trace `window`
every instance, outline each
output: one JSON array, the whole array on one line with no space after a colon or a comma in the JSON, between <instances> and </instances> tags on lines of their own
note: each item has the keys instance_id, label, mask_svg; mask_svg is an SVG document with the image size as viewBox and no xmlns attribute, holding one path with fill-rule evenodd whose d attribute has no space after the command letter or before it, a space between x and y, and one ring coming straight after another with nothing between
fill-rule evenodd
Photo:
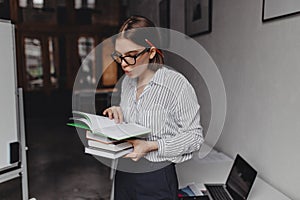
<instances>
[{"instance_id":1,"label":"window","mask_svg":"<svg viewBox=\"0 0 300 200\"><path fill-rule=\"evenodd\" d=\"M57 39L55 38L49 37L48 40L49 55L50 67L50 78L51 86L55 88L58 88L59 84L58 83L59 74L58 51L58 46Z\"/></svg>"},{"instance_id":2,"label":"window","mask_svg":"<svg viewBox=\"0 0 300 200\"><path fill-rule=\"evenodd\" d=\"M44 6L44 0L29 0L31 1L25 0L19 0L19 7L25 8L29 6L32 1L32 7L37 8L43 8Z\"/></svg>"},{"instance_id":3,"label":"window","mask_svg":"<svg viewBox=\"0 0 300 200\"><path fill-rule=\"evenodd\" d=\"M95 0L75 0L75 9L87 8L94 9L95 7Z\"/></svg>"},{"instance_id":4,"label":"window","mask_svg":"<svg viewBox=\"0 0 300 200\"><path fill-rule=\"evenodd\" d=\"M94 84L96 83L95 76L95 56L94 51L91 50L95 47L95 42L94 38L90 37L80 37L78 40L78 54L80 58L81 64L81 68L80 68L82 76L80 80L79 80L82 85L89 85Z\"/></svg>"},{"instance_id":5,"label":"window","mask_svg":"<svg viewBox=\"0 0 300 200\"><path fill-rule=\"evenodd\" d=\"M33 0L33 7L36 8L43 8L44 6L44 0Z\"/></svg>"},{"instance_id":6,"label":"window","mask_svg":"<svg viewBox=\"0 0 300 200\"><path fill-rule=\"evenodd\" d=\"M19 6L23 8L27 7L27 0L19 0Z\"/></svg>"},{"instance_id":7,"label":"window","mask_svg":"<svg viewBox=\"0 0 300 200\"><path fill-rule=\"evenodd\" d=\"M36 89L44 87L43 86L43 72L42 59L41 42L39 39L33 38L26 38L24 39L25 47L25 64L27 84L28 89L32 90Z\"/></svg>"}]
</instances>

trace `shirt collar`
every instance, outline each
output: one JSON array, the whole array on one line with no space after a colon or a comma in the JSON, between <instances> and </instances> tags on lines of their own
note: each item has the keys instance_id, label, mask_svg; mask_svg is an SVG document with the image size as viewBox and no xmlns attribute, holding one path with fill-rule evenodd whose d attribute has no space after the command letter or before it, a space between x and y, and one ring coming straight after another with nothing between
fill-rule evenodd
<instances>
[{"instance_id":1,"label":"shirt collar","mask_svg":"<svg viewBox=\"0 0 300 200\"><path fill-rule=\"evenodd\" d=\"M137 84L137 78L131 79L133 78L126 77L128 78L128 82L131 87L135 87Z\"/></svg>"},{"instance_id":2,"label":"shirt collar","mask_svg":"<svg viewBox=\"0 0 300 200\"><path fill-rule=\"evenodd\" d=\"M163 68L159 68L154 75L150 81L150 83L156 83L154 84L164 85L165 75L165 69L166 71L165 67L161 67Z\"/></svg>"}]
</instances>

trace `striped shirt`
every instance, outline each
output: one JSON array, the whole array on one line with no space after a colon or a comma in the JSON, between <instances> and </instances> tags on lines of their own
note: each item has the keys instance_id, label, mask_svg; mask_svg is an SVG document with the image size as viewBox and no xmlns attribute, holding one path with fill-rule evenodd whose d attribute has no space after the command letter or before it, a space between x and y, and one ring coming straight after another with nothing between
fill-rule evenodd
<instances>
[{"instance_id":1,"label":"striped shirt","mask_svg":"<svg viewBox=\"0 0 300 200\"><path fill-rule=\"evenodd\" d=\"M149 152L145 156L146 159L153 162L170 161L175 163L179 163L187 160L192 157L192 152L199 150L200 146L203 142L202 127L200 124L200 109L194 89L185 77L179 73L164 67L156 71L154 75L141 94L138 100L136 100L137 84L137 79L132 79L127 76L123 80L122 85L121 100L120 104L124 117L124 121L130 123L136 123L149 128L152 130L147 139L150 141L158 141L158 150Z\"/></svg>"}]
</instances>

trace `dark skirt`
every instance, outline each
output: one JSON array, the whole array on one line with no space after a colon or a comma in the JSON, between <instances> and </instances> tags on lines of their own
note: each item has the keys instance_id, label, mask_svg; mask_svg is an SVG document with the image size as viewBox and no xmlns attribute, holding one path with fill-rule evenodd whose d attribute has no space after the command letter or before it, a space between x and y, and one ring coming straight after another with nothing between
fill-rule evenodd
<instances>
[{"instance_id":1,"label":"dark skirt","mask_svg":"<svg viewBox=\"0 0 300 200\"><path fill-rule=\"evenodd\" d=\"M175 168L175 164L163 162L164 163L158 163L147 161L146 159L142 159L138 162L132 163L132 168L136 163L137 169L141 166L145 167L145 163L149 163L146 168L149 168L144 172L134 172L134 168L129 172L121 169L116 171L115 180L114 190L114 194L115 200L177 200L178 184L177 176ZM153 168L153 171L148 169Z\"/></svg>"}]
</instances>

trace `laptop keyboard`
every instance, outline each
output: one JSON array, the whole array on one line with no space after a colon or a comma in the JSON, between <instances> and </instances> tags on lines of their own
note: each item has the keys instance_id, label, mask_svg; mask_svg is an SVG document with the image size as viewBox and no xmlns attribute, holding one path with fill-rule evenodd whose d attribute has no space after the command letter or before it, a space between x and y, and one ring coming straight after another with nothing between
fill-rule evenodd
<instances>
[{"instance_id":1,"label":"laptop keyboard","mask_svg":"<svg viewBox=\"0 0 300 200\"><path fill-rule=\"evenodd\" d=\"M206 186L208 191L209 191L210 195L212 196L213 200L231 200L231 199L228 194L225 190L223 186L219 185L214 186L210 185L211 186Z\"/></svg>"}]
</instances>

